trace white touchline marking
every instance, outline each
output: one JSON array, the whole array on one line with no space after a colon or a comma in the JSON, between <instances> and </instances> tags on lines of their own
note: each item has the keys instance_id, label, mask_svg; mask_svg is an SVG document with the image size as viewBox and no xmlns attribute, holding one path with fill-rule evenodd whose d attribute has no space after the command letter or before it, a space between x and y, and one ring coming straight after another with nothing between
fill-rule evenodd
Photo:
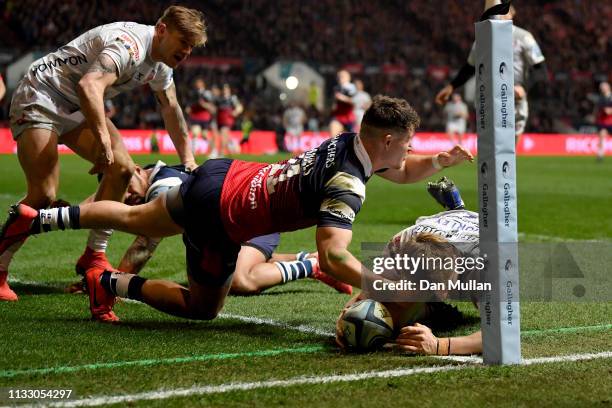
<instances>
[{"instance_id":1,"label":"white touchline marking","mask_svg":"<svg viewBox=\"0 0 612 408\"><path fill-rule=\"evenodd\" d=\"M403 368L381 371L372 371L359 373L322 376L307 376L295 377L284 380L272 380L255 382L233 383L216 385L196 386L188 388L174 389L162 389L143 393L113 396L99 396L70 401L58 402L40 405L31 405L28 407L70 407L93 406L124 403L147 400L158 400L179 397L186 397L196 395L201 395L269 388L311 384L324 384L338 382L350 382L376 378L391 378L402 377L419 374L426 374L438 372L460 370L468 368L476 369L483 366L463 364L461 365L448 365L432 367ZM527 359L523 360L523 365L562 362L568 362L606 358L612 358L612 351L598 353L576 354L572 355Z\"/></svg>"},{"instance_id":2,"label":"white touchline marking","mask_svg":"<svg viewBox=\"0 0 612 408\"><path fill-rule=\"evenodd\" d=\"M430 356L438 359L451 361L463 363L472 363L479 364L483 363L483 361L482 357L476 356L459 356L452 355L448 356Z\"/></svg>"},{"instance_id":3,"label":"white touchline marking","mask_svg":"<svg viewBox=\"0 0 612 408\"><path fill-rule=\"evenodd\" d=\"M243 322L263 325L267 325L309 334L314 334L323 337L334 337L335 333L306 325L293 325L283 322L267 318L263 318L239 315L231 313L220 313L217 318L238 320ZM146 305L144 303L131 299L121 298L122 302Z\"/></svg>"},{"instance_id":4,"label":"white touchline marking","mask_svg":"<svg viewBox=\"0 0 612 408\"><path fill-rule=\"evenodd\" d=\"M528 365L553 362L567 362L576 361L594 358L612 358L612 351L608 351L606 352L582 354L535 358L529 359L523 359L522 365ZM465 363L471 363L482 364L483 361L482 357L476 356L432 356L434 357L443 360Z\"/></svg>"},{"instance_id":5,"label":"white touchline marking","mask_svg":"<svg viewBox=\"0 0 612 408\"><path fill-rule=\"evenodd\" d=\"M67 286L73 282L56 282L52 283L48 282L43 282L24 280L16 277L12 277L10 273L8 276L8 283L14 283L19 284L27 286L34 286L52 288L61 288Z\"/></svg>"},{"instance_id":6,"label":"white touchline marking","mask_svg":"<svg viewBox=\"0 0 612 408\"><path fill-rule=\"evenodd\" d=\"M217 318L239 320L243 322L279 327L284 329L298 331L304 333L317 335L323 337L333 337L336 335L333 332L327 331L306 325L299 325L297 326L267 318L262 318L245 316L229 313L220 313ZM9 274L9 283L18 283L23 285L44 287L59 288L66 286L71 283L52 284L48 283L23 280L18 278L12 278ZM143 303L134 299L121 298L120 301L126 303L146 305Z\"/></svg>"},{"instance_id":7,"label":"white touchline marking","mask_svg":"<svg viewBox=\"0 0 612 408\"><path fill-rule=\"evenodd\" d=\"M527 365L547 363L564 362L569 362L585 360L604 358L612 358L612 351L606 351L604 352L597 353L577 354L548 357L542 357L523 360L523 365Z\"/></svg>"},{"instance_id":8,"label":"white touchline marking","mask_svg":"<svg viewBox=\"0 0 612 408\"><path fill-rule=\"evenodd\" d=\"M262 324L273 326L286 329L298 331L304 333L313 334L318 335L324 337L333 337L336 335L332 332L330 332L306 325L301 325L297 326L282 322L266 318L262 318L245 316L228 313L222 313L218 316L221 318L234 319L249 323Z\"/></svg>"},{"instance_id":9,"label":"white touchline marking","mask_svg":"<svg viewBox=\"0 0 612 408\"><path fill-rule=\"evenodd\" d=\"M44 405L32 405L29 407L70 407L93 406L123 403L146 400L156 400L177 397L182 397L238 391L246 391L256 389L282 387L311 384L324 384L336 382L349 382L375 378L389 378L406 376L423 373L457 370L469 366L451 365L446 366L413 368L366 372L351 374L310 377L296 377L285 380L274 380L254 382L221 384L222 385L196 386L187 388L168 390L161 389L157 391L147 392L137 394L108 397L104 396L78 400L52 403Z\"/></svg>"}]
</instances>

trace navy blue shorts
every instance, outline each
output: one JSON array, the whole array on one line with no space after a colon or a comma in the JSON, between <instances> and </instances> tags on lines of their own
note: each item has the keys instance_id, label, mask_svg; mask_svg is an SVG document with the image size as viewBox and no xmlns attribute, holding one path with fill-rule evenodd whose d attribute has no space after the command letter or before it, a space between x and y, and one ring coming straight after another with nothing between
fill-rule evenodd
<instances>
[{"instance_id":1,"label":"navy blue shorts","mask_svg":"<svg viewBox=\"0 0 612 408\"><path fill-rule=\"evenodd\" d=\"M203 130L207 130L211 129L211 124L212 120L206 120L190 119L191 125L199 125Z\"/></svg>"},{"instance_id":2,"label":"navy blue shorts","mask_svg":"<svg viewBox=\"0 0 612 408\"><path fill-rule=\"evenodd\" d=\"M253 247L258 250L265 256L266 260L269 260L272 256L273 253L279 245L280 237L280 233L275 233L256 237L241 245Z\"/></svg>"},{"instance_id":3,"label":"navy blue shorts","mask_svg":"<svg viewBox=\"0 0 612 408\"><path fill-rule=\"evenodd\" d=\"M230 158L209 160L192 172L190 177L179 186L169 190L166 197L167 201L166 205L173 220L184 229L183 239L186 249L187 271L190 277L199 284L210 286L223 286L234 272L237 257L240 250L240 245L232 241L225 231L221 218L220 205L221 193L226 174L232 162Z\"/></svg>"}]
</instances>

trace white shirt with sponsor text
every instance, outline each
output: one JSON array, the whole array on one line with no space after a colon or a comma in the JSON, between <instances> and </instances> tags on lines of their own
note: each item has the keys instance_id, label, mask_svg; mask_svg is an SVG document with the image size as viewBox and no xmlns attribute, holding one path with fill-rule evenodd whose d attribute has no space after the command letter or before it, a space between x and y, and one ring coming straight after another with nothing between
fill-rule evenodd
<instances>
[{"instance_id":1,"label":"white shirt with sponsor text","mask_svg":"<svg viewBox=\"0 0 612 408\"><path fill-rule=\"evenodd\" d=\"M154 27L131 22L117 22L96 27L86 32L64 46L32 63L26 76L34 85L43 85L50 91L52 99L59 105L63 105L75 110L80 106L76 89L76 85L101 53L110 57L116 65L118 77L115 83L106 89L104 98L109 99L122 92L147 84L155 91L161 91L171 86L173 82L171 68L160 62L154 62L150 55L154 32Z\"/></svg>"}]
</instances>

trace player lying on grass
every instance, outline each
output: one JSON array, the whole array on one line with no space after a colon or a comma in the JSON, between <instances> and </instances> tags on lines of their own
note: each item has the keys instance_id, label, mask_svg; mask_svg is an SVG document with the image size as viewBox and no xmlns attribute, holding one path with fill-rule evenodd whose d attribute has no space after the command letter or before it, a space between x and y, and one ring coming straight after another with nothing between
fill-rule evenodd
<instances>
[{"instance_id":1,"label":"player lying on grass","mask_svg":"<svg viewBox=\"0 0 612 408\"><path fill-rule=\"evenodd\" d=\"M317 148L286 161L268 164L228 159L209 160L190 174L187 180L151 202L136 207L110 201L37 211L23 205L15 206L0 239L0 253L13 241L26 235L54 230L88 228L111 228L143 236L160 237L182 234L186 249L188 289L172 281L148 279L132 274L101 271L86 274L91 302L108 306L109 313L116 296L138 300L169 314L194 319L213 319L221 310L230 287L240 244L257 236L317 226L316 239L321 268L335 278L361 288L362 265L348 250L352 235L352 224L365 199L365 184L374 173L396 183L416 182L437 173L440 169L473 159L471 154L459 146L432 156L409 155L412 136L419 122L419 116L405 100L377 96L365 114L360 134L344 133L324 142Z\"/></svg>"},{"instance_id":2,"label":"player lying on grass","mask_svg":"<svg viewBox=\"0 0 612 408\"><path fill-rule=\"evenodd\" d=\"M418 218L414 224L395 235L386 246L383 256L393 258L397 255L414 257L425 256L430 258L437 257L442 259L460 256L478 256L479 232L478 213L466 210L458 190L450 180L444 178L436 183L429 183L428 191L448 210L437 214ZM428 355L475 354L482 352L481 331L466 336L439 338L433 334L431 330L447 331L459 325L463 319L462 314L454 307L444 302L449 292L441 290L419 295L427 297L431 297L431 301L420 301L415 294L411 300L402 293L397 294L398 301L382 301L391 315L395 326L397 347L409 352ZM388 279L394 281L407 278L417 282L420 278L442 282L468 277L464 272L461 277L453 270L441 270L431 267L421 269L412 274L398 273L394 271L385 272L384 276ZM363 291L347 302L339 317L336 326L336 343L345 349L346 343L341 323L342 317L349 306L370 296Z\"/></svg>"}]
</instances>

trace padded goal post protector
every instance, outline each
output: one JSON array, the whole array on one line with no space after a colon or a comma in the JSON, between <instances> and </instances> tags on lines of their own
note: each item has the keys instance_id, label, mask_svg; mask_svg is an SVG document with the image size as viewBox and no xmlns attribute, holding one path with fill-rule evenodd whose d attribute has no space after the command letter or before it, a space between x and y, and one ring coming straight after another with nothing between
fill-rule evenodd
<instances>
[{"instance_id":1,"label":"padded goal post protector","mask_svg":"<svg viewBox=\"0 0 612 408\"><path fill-rule=\"evenodd\" d=\"M489 364L517 364L521 362L518 272L516 181L516 154L515 150L512 22L508 20L484 20L476 24L476 112L478 139L478 174L480 214L480 245L481 255L487 258L484 280L492 284L492 290L482 296L480 308L484 363Z\"/></svg>"}]
</instances>

